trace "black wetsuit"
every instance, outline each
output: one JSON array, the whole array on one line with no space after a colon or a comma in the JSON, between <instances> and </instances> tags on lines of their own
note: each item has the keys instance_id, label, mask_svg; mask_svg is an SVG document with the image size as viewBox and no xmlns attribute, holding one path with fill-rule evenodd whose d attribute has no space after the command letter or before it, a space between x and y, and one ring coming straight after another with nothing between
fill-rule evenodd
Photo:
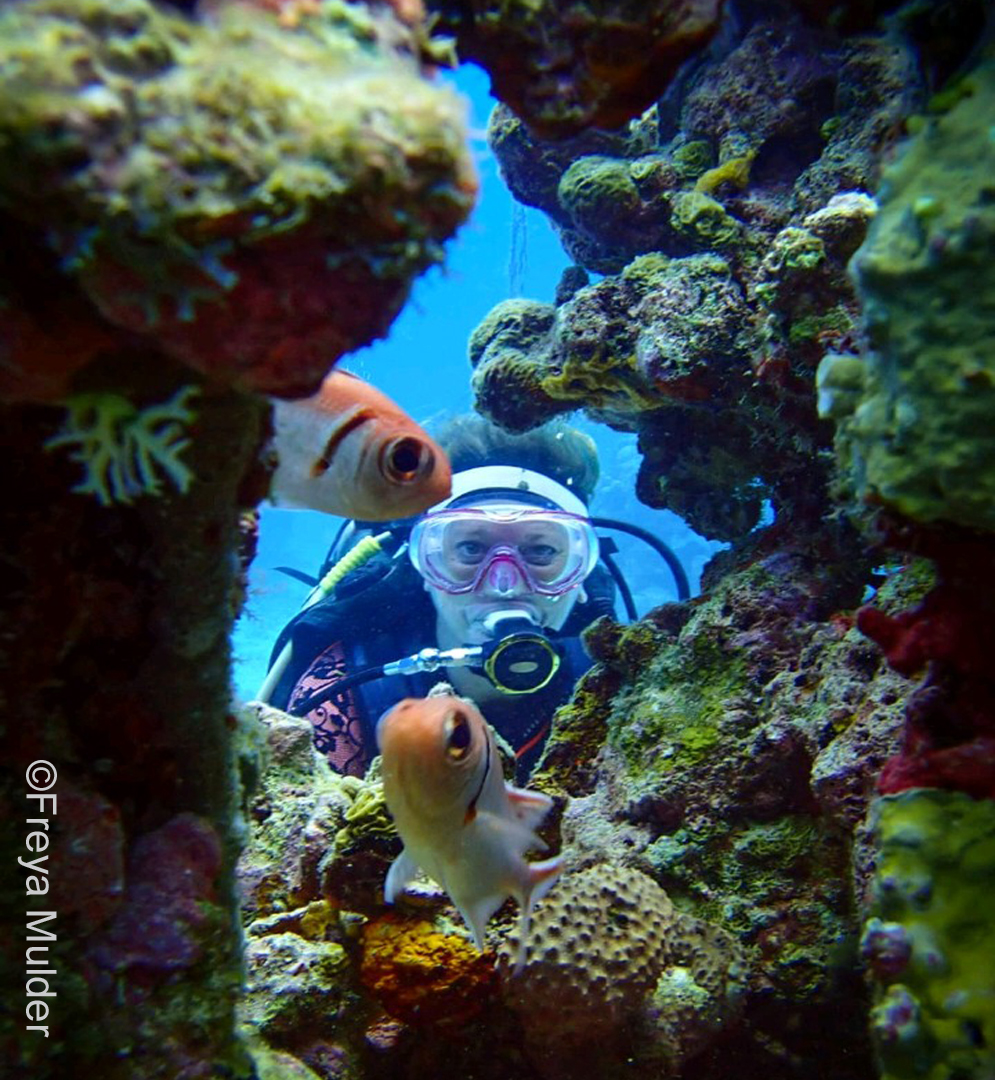
<instances>
[{"instance_id":1,"label":"black wetsuit","mask_svg":"<svg viewBox=\"0 0 995 1080\"><path fill-rule=\"evenodd\" d=\"M435 645L436 613L421 578L406 559L378 556L345 579L331 596L298 614L278 638L272 657L278 656L288 639L292 642L292 658L270 698L272 705L290 712L307 715L315 725L316 744L338 771L361 775L376 752L375 723L386 710L405 697L421 697L446 677L445 671L377 677L336 694L335 681L369 667L398 660ZM576 605L562 631L550 637L563 654L560 669L547 686L533 694L512 695L488 702L481 708L486 718L514 749L519 760L518 777L523 779L540 755L553 711L568 698L579 676L592 664L576 635L593 619L613 609L615 587L607 572L598 566L585 584L588 601Z\"/></svg>"}]
</instances>

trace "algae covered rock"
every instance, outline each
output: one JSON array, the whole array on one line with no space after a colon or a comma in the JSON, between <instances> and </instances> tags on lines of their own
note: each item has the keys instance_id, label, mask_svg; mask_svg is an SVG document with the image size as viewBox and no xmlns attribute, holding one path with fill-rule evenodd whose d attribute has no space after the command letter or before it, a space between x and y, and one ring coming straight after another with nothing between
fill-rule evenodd
<instances>
[{"instance_id":1,"label":"algae covered rock","mask_svg":"<svg viewBox=\"0 0 995 1080\"><path fill-rule=\"evenodd\" d=\"M639 113L661 95L683 61L705 46L718 28L723 0L600 0L582 3L548 0L428 0L427 9L438 16L440 29L454 34L461 58L479 63L491 76L494 95L545 138L563 138L588 128L615 128Z\"/></svg>"},{"instance_id":2,"label":"algae covered rock","mask_svg":"<svg viewBox=\"0 0 995 1080\"><path fill-rule=\"evenodd\" d=\"M989 530L995 529L995 268L991 256L995 235L995 146L990 129L995 100L995 62L987 61L961 82L958 101L944 114L928 118L884 176L878 217L852 265L864 304L868 349L860 359L827 357L819 371L823 413L837 418L837 449L849 489L858 500L887 506L919 522L940 521Z\"/></svg>"},{"instance_id":3,"label":"algae covered rock","mask_svg":"<svg viewBox=\"0 0 995 1080\"><path fill-rule=\"evenodd\" d=\"M954 1076L980 1080L995 1071L995 979L991 959L995 951L995 932L991 920L991 898L995 880L995 804L989 799L975 800L960 792L916 789L878 799L873 807L872 820L880 855L870 894L861 950L880 986L872 1017L872 1029L886 1080L908 1080L922 1076Z\"/></svg>"},{"instance_id":4,"label":"algae covered rock","mask_svg":"<svg viewBox=\"0 0 995 1080\"><path fill-rule=\"evenodd\" d=\"M386 13L334 0L303 6L292 28L258 5L226 4L209 23L192 22L142 1L28 0L0 10L0 211L36 232L38 247L48 247L54 272L68 275L110 325L154 338L157 347L212 377L265 393L309 394L336 358L385 334L417 274L441 259L441 245L469 213L477 187L465 143L464 107L455 93L426 81L416 63L412 31Z\"/></svg>"}]
</instances>

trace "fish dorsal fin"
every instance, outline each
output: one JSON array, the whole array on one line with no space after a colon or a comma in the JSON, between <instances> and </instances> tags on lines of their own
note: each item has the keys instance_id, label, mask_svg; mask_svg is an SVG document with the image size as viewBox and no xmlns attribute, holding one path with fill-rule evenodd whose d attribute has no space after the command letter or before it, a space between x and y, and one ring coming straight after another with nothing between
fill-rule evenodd
<instances>
[{"instance_id":1,"label":"fish dorsal fin","mask_svg":"<svg viewBox=\"0 0 995 1080\"><path fill-rule=\"evenodd\" d=\"M419 870L419 866L411 857L405 848L393 862L390 867L385 881L384 892L385 901L390 904L394 902L397 897L416 876Z\"/></svg>"}]
</instances>

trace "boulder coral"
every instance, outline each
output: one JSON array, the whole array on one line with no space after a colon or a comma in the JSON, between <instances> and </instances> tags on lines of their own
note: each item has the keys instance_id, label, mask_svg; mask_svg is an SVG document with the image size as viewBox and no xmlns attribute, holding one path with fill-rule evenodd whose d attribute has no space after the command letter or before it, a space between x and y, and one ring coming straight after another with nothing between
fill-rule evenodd
<instances>
[{"instance_id":1,"label":"boulder coral","mask_svg":"<svg viewBox=\"0 0 995 1080\"><path fill-rule=\"evenodd\" d=\"M607 863L567 874L537 909L531 930L528 962L521 973L510 977L517 942L510 938L500 947L499 964L505 976L503 997L522 1022L534 1061L545 1078L591 1075L623 1056L666 1070L659 1075L671 1075L683 1065L684 1054L705 1040L694 1030L699 1024L713 1039L716 1031L736 1016L738 992L744 979L742 960L733 937L676 911L665 893L646 873ZM671 1015L660 1023L667 1001L682 997L686 1008L678 1024ZM668 1021L675 1040L668 1043L665 1032ZM632 1032L644 1025L642 1036Z\"/></svg>"}]
</instances>

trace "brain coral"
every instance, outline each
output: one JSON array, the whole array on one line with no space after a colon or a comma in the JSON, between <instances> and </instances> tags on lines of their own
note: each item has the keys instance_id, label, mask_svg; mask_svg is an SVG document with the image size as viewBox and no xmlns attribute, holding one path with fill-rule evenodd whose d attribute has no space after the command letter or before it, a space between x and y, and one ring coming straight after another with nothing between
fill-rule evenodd
<instances>
[{"instance_id":1,"label":"brain coral","mask_svg":"<svg viewBox=\"0 0 995 1080\"><path fill-rule=\"evenodd\" d=\"M517 935L507 937L499 950L498 966L505 978L504 1001L519 1015L529 1043L546 1076L570 1075L578 1066L589 1076L593 1059L611 1060L616 1038L625 1030L631 1040L633 1024L642 1023L642 1039L627 1042L627 1053L658 1055L664 1042L664 1051L675 1052L674 1033L658 1023L650 1000L664 972L670 968L669 977L695 984L712 1011L725 1015L728 977L736 965L736 950L725 933L687 917L676 911L664 891L647 874L618 865L597 865L566 875L540 905L533 917L527 963L520 975L508 976L516 955ZM694 1027L694 1018L686 1016L682 1037L687 1038Z\"/></svg>"}]
</instances>

